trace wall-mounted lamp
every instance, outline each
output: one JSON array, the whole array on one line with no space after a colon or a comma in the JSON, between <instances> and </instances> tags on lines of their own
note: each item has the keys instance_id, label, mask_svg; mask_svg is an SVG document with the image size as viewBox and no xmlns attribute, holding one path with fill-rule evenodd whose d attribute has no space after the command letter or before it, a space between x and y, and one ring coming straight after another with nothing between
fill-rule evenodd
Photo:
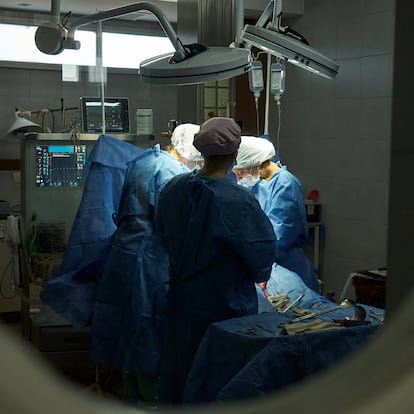
<instances>
[{"instance_id":1,"label":"wall-mounted lamp","mask_svg":"<svg viewBox=\"0 0 414 414\"><path fill-rule=\"evenodd\" d=\"M249 47L254 46L272 55L285 59L289 62L318 75L328 78L333 79L337 74L339 67L336 63L309 46L303 36L288 27L281 27L281 20L282 10L281 1L271 0L255 25L246 25L243 30L240 38ZM270 17L272 15L272 20L264 29L264 25Z\"/></svg>"},{"instance_id":2,"label":"wall-mounted lamp","mask_svg":"<svg viewBox=\"0 0 414 414\"><path fill-rule=\"evenodd\" d=\"M16 110L15 117L14 121L7 132L7 135L12 134L17 135L17 133L40 132L42 128L37 124L33 122L26 118L27 116L31 116L31 111L20 111Z\"/></svg>"},{"instance_id":3,"label":"wall-mounted lamp","mask_svg":"<svg viewBox=\"0 0 414 414\"><path fill-rule=\"evenodd\" d=\"M133 4L79 18L75 20L67 27L54 22L46 23L39 26L36 32L35 41L39 50L47 54L55 55L60 53L65 49L80 49L80 42L74 39L75 31L81 26L110 19L145 9L155 15L165 33L175 48L175 52L148 59L140 64L139 75L146 82L161 84L180 85L193 84L230 78L244 73L250 70L251 55L249 50L241 48L213 47L209 48L199 44L183 45L165 15L159 7L149 2L139 2Z\"/></svg>"}]
</instances>

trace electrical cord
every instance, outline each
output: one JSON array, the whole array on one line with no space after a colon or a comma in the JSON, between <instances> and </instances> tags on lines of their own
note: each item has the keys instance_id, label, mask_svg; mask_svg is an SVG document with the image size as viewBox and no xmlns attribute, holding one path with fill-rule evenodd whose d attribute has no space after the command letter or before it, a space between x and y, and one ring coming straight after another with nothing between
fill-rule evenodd
<instances>
[{"instance_id":1,"label":"electrical cord","mask_svg":"<svg viewBox=\"0 0 414 414\"><path fill-rule=\"evenodd\" d=\"M21 283L22 278L21 275L22 266L24 271L28 276L28 280L35 283L35 279L30 267L29 255L26 249L22 240L27 240L23 231L20 221L24 221L21 215L19 218L17 225L17 229L19 240L14 240L12 244L12 253L19 260L12 260L15 264L15 268L11 276L13 285L14 285L16 292L20 297L23 302L31 304L40 304L44 303L40 300L32 299L25 294L22 289L23 283Z\"/></svg>"},{"instance_id":2,"label":"electrical cord","mask_svg":"<svg viewBox=\"0 0 414 414\"><path fill-rule=\"evenodd\" d=\"M260 136L260 119L259 114L258 99L259 98L255 97L255 101L256 115L256 124L257 136Z\"/></svg>"},{"instance_id":3,"label":"electrical cord","mask_svg":"<svg viewBox=\"0 0 414 414\"><path fill-rule=\"evenodd\" d=\"M10 300L16 297L17 296L17 292L11 295L6 295L8 294L4 293L3 285L5 281L7 273L12 263L12 260L10 260L6 266L1 276L0 283L0 295L3 299ZM12 288L14 288L13 285Z\"/></svg>"},{"instance_id":4,"label":"electrical cord","mask_svg":"<svg viewBox=\"0 0 414 414\"><path fill-rule=\"evenodd\" d=\"M276 135L276 143L279 154L281 153L280 144L280 139L281 121L281 104L280 99L276 99L277 108L278 114L278 123Z\"/></svg>"},{"instance_id":5,"label":"electrical cord","mask_svg":"<svg viewBox=\"0 0 414 414\"><path fill-rule=\"evenodd\" d=\"M50 129L48 123L46 123L46 127L49 133L50 132L54 132L55 126L55 120L54 115L52 110L48 109L42 111L42 119L41 123L42 131L45 132L45 120L47 115L52 117L52 129Z\"/></svg>"},{"instance_id":6,"label":"electrical cord","mask_svg":"<svg viewBox=\"0 0 414 414\"><path fill-rule=\"evenodd\" d=\"M61 21L62 26L65 27L66 27L67 24L71 16L72 11L67 12L62 18Z\"/></svg>"}]
</instances>

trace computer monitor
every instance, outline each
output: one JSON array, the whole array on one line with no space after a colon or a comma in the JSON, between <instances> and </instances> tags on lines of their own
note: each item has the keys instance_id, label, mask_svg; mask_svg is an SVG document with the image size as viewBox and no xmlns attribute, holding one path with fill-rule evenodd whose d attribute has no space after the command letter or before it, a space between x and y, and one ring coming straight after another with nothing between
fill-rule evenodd
<instances>
[{"instance_id":1,"label":"computer monitor","mask_svg":"<svg viewBox=\"0 0 414 414\"><path fill-rule=\"evenodd\" d=\"M104 98L105 120L105 133L130 133L129 110L129 103L128 98ZM91 133L102 132L102 100L98 97L80 97L81 106L82 132L87 133Z\"/></svg>"},{"instance_id":2,"label":"computer monitor","mask_svg":"<svg viewBox=\"0 0 414 414\"><path fill-rule=\"evenodd\" d=\"M33 223L65 223L65 233L68 237L82 197L86 175L86 164L97 140L74 140L64 134L49 134L50 138L28 138L22 141L22 173L21 198L23 217L25 223L24 230L26 234L30 234Z\"/></svg>"},{"instance_id":3,"label":"computer monitor","mask_svg":"<svg viewBox=\"0 0 414 414\"><path fill-rule=\"evenodd\" d=\"M79 144L71 145L52 145L40 144L35 146L35 187L78 187L82 185L83 174L86 161L86 145Z\"/></svg>"}]
</instances>

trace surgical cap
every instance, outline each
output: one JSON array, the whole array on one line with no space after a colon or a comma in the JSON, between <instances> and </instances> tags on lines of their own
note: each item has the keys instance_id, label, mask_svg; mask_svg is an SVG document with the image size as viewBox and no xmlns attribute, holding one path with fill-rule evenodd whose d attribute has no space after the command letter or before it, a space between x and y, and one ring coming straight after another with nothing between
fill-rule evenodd
<instances>
[{"instance_id":1,"label":"surgical cap","mask_svg":"<svg viewBox=\"0 0 414 414\"><path fill-rule=\"evenodd\" d=\"M241 130L238 124L232 118L214 117L202 123L199 133L195 134L194 145L202 154L208 156L221 155L225 155L233 153L237 151L239 147L241 139Z\"/></svg>"},{"instance_id":2,"label":"surgical cap","mask_svg":"<svg viewBox=\"0 0 414 414\"><path fill-rule=\"evenodd\" d=\"M177 125L174 130L171 137L171 142L175 149L181 156L187 160L194 161L202 160L202 157L199 151L194 147L193 143L194 139L194 135L200 130L200 126L194 124L188 123Z\"/></svg>"},{"instance_id":3,"label":"surgical cap","mask_svg":"<svg viewBox=\"0 0 414 414\"><path fill-rule=\"evenodd\" d=\"M251 136L242 136L241 139L241 143L238 152L235 168L243 168L260 165L264 162L271 159L275 156L275 148L271 142L264 138L259 138Z\"/></svg>"}]
</instances>

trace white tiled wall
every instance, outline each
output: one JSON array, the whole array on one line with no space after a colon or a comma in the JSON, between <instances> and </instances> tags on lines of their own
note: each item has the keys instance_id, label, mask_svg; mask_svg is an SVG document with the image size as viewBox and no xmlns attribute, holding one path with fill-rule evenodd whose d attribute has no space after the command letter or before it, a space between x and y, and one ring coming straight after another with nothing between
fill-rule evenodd
<instances>
[{"instance_id":1,"label":"white tiled wall","mask_svg":"<svg viewBox=\"0 0 414 414\"><path fill-rule=\"evenodd\" d=\"M335 81L318 77L291 65L287 65L286 92L282 99L282 122L280 140L280 149L282 160L301 180L306 192L315 188L319 190L325 234L321 271L325 292L332 291L338 296L350 272L357 270L387 266L387 247L389 175L391 128L391 105L393 81L394 0L385 1L349 0L305 0L305 15L291 24L293 28L303 34L313 47L341 65ZM270 121L271 133L276 130L276 116Z\"/></svg>"}]
</instances>

